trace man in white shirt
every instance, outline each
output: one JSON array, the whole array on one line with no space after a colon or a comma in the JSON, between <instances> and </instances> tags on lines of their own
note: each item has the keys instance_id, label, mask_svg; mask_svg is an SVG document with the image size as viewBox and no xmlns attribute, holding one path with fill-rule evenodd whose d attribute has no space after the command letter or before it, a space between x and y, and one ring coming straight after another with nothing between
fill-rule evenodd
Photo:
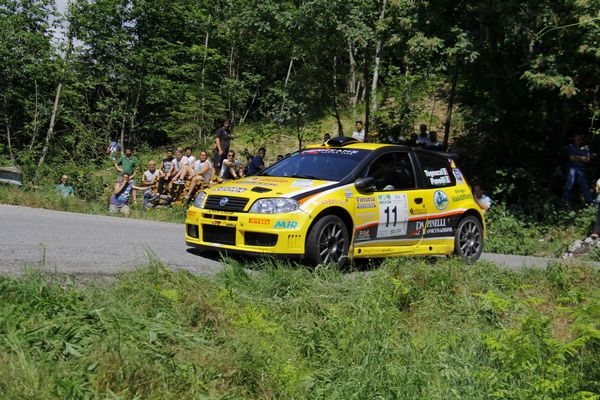
<instances>
[{"instance_id":1,"label":"man in white shirt","mask_svg":"<svg viewBox=\"0 0 600 400\"><path fill-rule=\"evenodd\" d=\"M197 186L210 182L210 181L214 174L214 169L211 160L209 159L206 151L201 151L199 158L194 164L193 169L187 166L182 174L182 179L190 179L191 181L187 194L184 198L184 202L188 203L194 192Z\"/></svg>"},{"instance_id":2,"label":"man in white shirt","mask_svg":"<svg viewBox=\"0 0 600 400\"><path fill-rule=\"evenodd\" d=\"M154 160L150 160L148 164L148 169L143 173L142 180L142 184L145 186L153 186L156 182L157 184L159 179L163 174L161 170L156 168L156 164ZM144 201L143 206L145 210L153 203L158 199L158 193L153 192L152 188L151 188L144 191Z\"/></svg>"},{"instance_id":3,"label":"man in white shirt","mask_svg":"<svg viewBox=\"0 0 600 400\"><path fill-rule=\"evenodd\" d=\"M363 126L363 122L361 121L356 121L356 125L355 123L356 130L352 133L352 137L362 142L366 141L365 140L365 132Z\"/></svg>"},{"instance_id":4,"label":"man in white shirt","mask_svg":"<svg viewBox=\"0 0 600 400\"><path fill-rule=\"evenodd\" d=\"M182 158L183 164L192 167L194 164L196 160L196 159L192 154L192 148L189 146L185 148L185 154Z\"/></svg>"}]
</instances>

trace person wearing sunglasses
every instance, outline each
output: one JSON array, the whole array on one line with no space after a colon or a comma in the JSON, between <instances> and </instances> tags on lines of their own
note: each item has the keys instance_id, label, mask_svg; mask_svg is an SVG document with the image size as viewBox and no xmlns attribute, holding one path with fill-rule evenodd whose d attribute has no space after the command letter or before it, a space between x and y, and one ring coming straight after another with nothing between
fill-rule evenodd
<instances>
[{"instance_id":1,"label":"person wearing sunglasses","mask_svg":"<svg viewBox=\"0 0 600 400\"><path fill-rule=\"evenodd\" d=\"M241 165L240 161L235 159L235 151L231 150L227 154L226 159L222 161L222 166L219 177L224 180L236 179L240 178L239 169Z\"/></svg>"}]
</instances>

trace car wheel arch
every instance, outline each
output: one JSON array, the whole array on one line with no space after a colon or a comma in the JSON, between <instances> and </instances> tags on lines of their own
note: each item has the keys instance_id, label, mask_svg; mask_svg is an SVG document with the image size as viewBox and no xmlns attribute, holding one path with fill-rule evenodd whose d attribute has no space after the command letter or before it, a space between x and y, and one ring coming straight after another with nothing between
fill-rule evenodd
<instances>
[{"instance_id":1,"label":"car wheel arch","mask_svg":"<svg viewBox=\"0 0 600 400\"><path fill-rule=\"evenodd\" d=\"M320 212L312 221L306 232L309 233L313 227L316 222L320 219L328 215L335 215L339 217L343 221L347 229L351 241L353 235L354 223L352 218L349 212L341 207L333 206L325 209Z\"/></svg>"}]
</instances>

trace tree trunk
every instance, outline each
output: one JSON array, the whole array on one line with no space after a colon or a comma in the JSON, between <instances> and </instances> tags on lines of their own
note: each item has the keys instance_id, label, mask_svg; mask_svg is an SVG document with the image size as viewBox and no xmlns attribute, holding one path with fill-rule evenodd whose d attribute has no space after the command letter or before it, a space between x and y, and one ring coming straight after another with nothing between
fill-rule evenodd
<instances>
[{"instance_id":1,"label":"tree trunk","mask_svg":"<svg viewBox=\"0 0 600 400\"><path fill-rule=\"evenodd\" d=\"M126 117L126 113L123 113L121 124L120 133L120 143L123 154L124 154L125 150L125 140L124 142L125 136Z\"/></svg>"},{"instance_id":2,"label":"tree trunk","mask_svg":"<svg viewBox=\"0 0 600 400\"><path fill-rule=\"evenodd\" d=\"M368 136L370 128L370 102L367 100L365 103L365 117L364 124L365 134L364 141L368 143ZM364 76L364 82L368 82L369 69L368 60L368 54L365 54L364 71L363 70ZM370 87L367 83L364 86L364 92L365 98L369 100L370 93L369 89Z\"/></svg>"},{"instance_id":3,"label":"tree trunk","mask_svg":"<svg viewBox=\"0 0 600 400\"><path fill-rule=\"evenodd\" d=\"M293 61L294 59L293 54L290 60L286 77L284 83L284 90L281 107L280 110L280 114L282 114L285 103L286 97L286 91L291 73L293 66Z\"/></svg>"},{"instance_id":4,"label":"tree trunk","mask_svg":"<svg viewBox=\"0 0 600 400\"><path fill-rule=\"evenodd\" d=\"M59 106L64 77L67 65L69 60L72 47L72 35L69 33L67 41L67 46L58 85L56 90L54 102L51 115L50 122L46 136L45 141L37 166L36 174L33 180L35 184L37 178L37 174L41 165L43 165L46 156L49 149L49 144L54 132L54 129Z\"/></svg>"},{"instance_id":5,"label":"tree trunk","mask_svg":"<svg viewBox=\"0 0 600 400\"><path fill-rule=\"evenodd\" d=\"M377 111L377 88L378 84L379 70L381 62L381 52L383 44L383 36L382 34L377 43L376 47L375 60L375 64L373 73L371 93L371 106L373 111ZM382 6L379 21L380 25L385 17L385 15L387 0L382 0Z\"/></svg>"},{"instance_id":6,"label":"tree trunk","mask_svg":"<svg viewBox=\"0 0 600 400\"><path fill-rule=\"evenodd\" d=\"M333 58L333 77L332 82L333 86L332 99L333 105L334 115L336 119L338 127L338 136L344 136L343 130L343 126L341 120L340 114L338 109L337 100L337 58L335 55Z\"/></svg>"},{"instance_id":7,"label":"tree trunk","mask_svg":"<svg viewBox=\"0 0 600 400\"><path fill-rule=\"evenodd\" d=\"M354 54L354 50L350 39L348 39L348 49L350 68L350 75L348 85L349 92L351 96L351 103L353 116L353 120L356 120L356 108L358 95L357 90L356 65Z\"/></svg>"},{"instance_id":8,"label":"tree trunk","mask_svg":"<svg viewBox=\"0 0 600 400\"><path fill-rule=\"evenodd\" d=\"M205 109L205 85L204 81L205 73L207 58L207 54L209 39L209 30L211 19L211 15L209 14L208 18L204 44L204 52L202 68L201 73L201 100L200 121L198 134L198 138L201 142L203 134L203 129L205 112L204 107Z\"/></svg>"},{"instance_id":9,"label":"tree trunk","mask_svg":"<svg viewBox=\"0 0 600 400\"><path fill-rule=\"evenodd\" d=\"M456 87L457 83L459 66L458 61L456 61L454 67L452 78L451 89L448 101L448 105L446 115L444 126L444 138L443 143L444 149L447 149L449 137L451 120L454 100L456 91Z\"/></svg>"},{"instance_id":10,"label":"tree trunk","mask_svg":"<svg viewBox=\"0 0 600 400\"><path fill-rule=\"evenodd\" d=\"M7 141L7 145L9 152L10 157L12 162L14 162L14 156L12 147L12 143L10 126L10 122L7 111L6 104L6 98L4 99L5 105L5 126Z\"/></svg>"},{"instance_id":11,"label":"tree trunk","mask_svg":"<svg viewBox=\"0 0 600 400\"><path fill-rule=\"evenodd\" d=\"M37 134L39 129L39 103L38 99L39 99L38 85L37 80L34 80L35 94L35 109L32 126L32 136L29 148L30 153L33 149L33 147L37 138Z\"/></svg>"}]
</instances>

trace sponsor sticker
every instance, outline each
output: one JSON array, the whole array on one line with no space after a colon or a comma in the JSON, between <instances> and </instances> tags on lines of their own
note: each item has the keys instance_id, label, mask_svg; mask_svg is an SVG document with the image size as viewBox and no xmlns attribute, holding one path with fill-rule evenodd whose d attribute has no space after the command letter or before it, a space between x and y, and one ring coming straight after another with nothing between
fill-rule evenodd
<instances>
[{"instance_id":1,"label":"sponsor sticker","mask_svg":"<svg viewBox=\"0 0 600 400\"><path fill-rule=\"evenodd\" d=\"M353 193L351 189L347 189L343 192L345 192L345 197L348 199L353 197Z\"/></svg>"},{"instance_id":2,"label":"sponsor sticker","mask_svg":"<svg viewBox=\"0 0 600 400\"><path fill-rule=\"evenodd\" d=\"M371 235L369 230L367 229L363 230L360 230L356 232L356 240L359 241L364 241L369 240L371 239Z\"/></svg>"},{"instance_id":3,"label":"sponsor sticker","mask_svg":"<svg viewBox=\"0 0 600 400\"><path fill-rule=\"evenodd\" d=\"M344 205L347 203L345 202L340 200L334 199L327 199L319 201L319 204L324 205Z\"/></svg>"},{"instance_id":4,"label":"sponsor sticker","mask_svg":"<svg viewBox=\"0 0 600 400\"><path fill-rule=\"evenodd\" d=\"M457 202L470 199L472 198L472 195L468 193L457 193L459 194L452 195L451 198L454 202Z\"/></svg>"},{"instance_id":5,"label":"sponsor sticker","mask_svg":"<svg viewBox=\"0 0 600 400\"><path fill-rule=\"evenodd\" d=\"M436 208L439 210L443 210L447 208L449 201L447 194L443 191L439 190L437 190L434 194L433 200Z\"/></svg>"},{"instance_id":6,"label":"sponsor sticker","mask_svg":"<svg viewBox=\"0 0 600 400\"><path fill-rule=\"evenodd\" d=\"M453 168L453 172L456 179L458 183L462 183L464 182L463 177L461 171L457 168Z\"/></svg>"},{"instance_id":7,"label":"sponsor sticker","mask_svg":"<svg viewBox=\"0 0 600 400\"><path fill-rule=\"evenodd\" d=\"M314 182L314 180L299 179L299 180L294 181L291 185L291 187L296 188L308 188L312 186Z\"/></svg>"},{"instance_id":8,"label":"sponsor sticker","mask_svg":"<svg viewBox=\"0 0 600 400\"><path fill-rule=\"evenodd\" d=\"M258 225L270 225L271 221L270 219L260 218L249 218L249 221L247 221L251 224Z\"/></svg>"},{"instance_id":9,"label":"sponsor sticker","mask_svg":"<svg viewBox=\"0 0 600 400\"><path fill-rule=\"evenodd\" d=\"M294 221L289 221L279 220L278 222L277 220L274 226L274 229L293 229L297 228L298 224L298 222Z\"/></svg>"},{"instance_id":10,"label":"sponsor sticker","mask_svg":"<svg viewBox=\"0 0 600 400\"><path fill-rule=\"evenodd\" d=\"M360 209L371 208L375 208L376 204L375 197L371 196L366 197L362 197L358 196L357 198L356 196L357 208Z\"/></svg>"},{"instance_id":11,"label":"sponsor sticker","mask_svg":"<svg viewBox=\"0 0 600 400\"><path fill-rule=\"evenodd\" d=\"M445 185L451 183L451 180L447 168L441 168L436 170L424 170L425 175L430 181L431 185L438 186Z\"/></svg>"},{"instance_id":12,"label":"sponsor sticker","mask_svg":"<svg viewBox=\"0 0 600 400\"><path fill-rule=\"evenodd\" d=\"M304 151L300 154L301 156L310 155L336 155L349 156L353 156L359 153L359 150L341 149L309 149Z\"/></svg>"},{"instance_id":13,"label":"sponsor sticker","mask_svg":"<svg viewBox=\"0 0 600 400\"><path fill-rule=\"evenodd\" d=\"M217 187L213 189L213 191L218 192L223 192L221 191L230 192L239 193L243 192L247 190L246 188L236 187L230 187L224 186L226 187Z\"/></svg>"},{"instance_id":14,"label":"sponsor sticker","mask_svg":"<svg viewBox=\"0 0 600 400\"><path fill-rule=\"evenodd\" d=\"M415 209L412 208L409 210L411 215L419 215L427 213L425 208Z\"/></svg>"}]
</instances>

